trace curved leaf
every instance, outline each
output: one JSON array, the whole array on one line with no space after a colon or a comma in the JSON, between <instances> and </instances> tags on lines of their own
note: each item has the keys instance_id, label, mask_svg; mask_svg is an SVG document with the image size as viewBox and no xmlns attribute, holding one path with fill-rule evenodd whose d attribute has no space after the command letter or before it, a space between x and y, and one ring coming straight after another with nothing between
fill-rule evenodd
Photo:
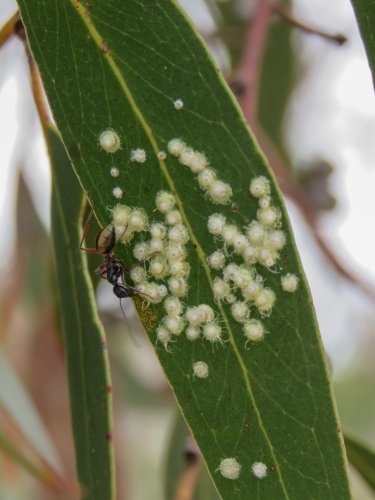
<instances>
[{"instance_id":1,"label":"curved leaf","mask_svg":"<svg viewBox=\"0 0 375 500\"><path fill-rule=\"evenodd\" d=\"M357 470L363 478L375 492L375 452L366 446L355 440L345 435L345 445L348 458L350 462Z\"/></svg>"},{"instance_id":2,"label":"curved leaf","mask_svg":"<svg viewBox=\"0 0 375 500\"><path fill-rule=\"evenodd\" d=\"M6 454L17 464L35 478L49 487L66 494L67 493L71 494L70 498L77 497L77 485L70 481L65 480L56 470L44 461L41 462L39 458L31 460L27 452L23 451L19 445L15 445L9 437L0 428L0 450Z\"/></svg>"},{"instance_id":3,"label":"curved leaf","mask_svg":"<svg viewBox=\"0 0 375 500\"><path fill-rule=\"evenodd\" d=\"M156 332L166 314L163 304L148 306L139 312L186 419L199 446L221 497L225 499L350 498L345 459L327 368L309 292L297 254L281 195L225 83L196 33L176 4L170 0L118 2L99 0L91 4L65 0L54 4L31 0L20 0L21 13L32 49L39 66L52 110L77 174L93 204L101 226L108 225L112 216L108 209L118 204L112 190L117 187L125 205L143 207L150 220L164 221L163 215L155 209L155 198L160 189L172 192L188 233L187 260L191 267L184 307L208 304L215 312L216 322L222 329L224 343L215 345L205 340L189 341L183 333L165 349L156 340ZM249 195L249 181L260 174L272 182L272 201L282 212L287 244L281 252L277 269L298 275L300 284L296 294L287 293L281 287L280 274L257 264L256 270L277 295L271 316L263 318L254 306L251 310L252 317L263 321L267 334L263 340L246 348L242 325L233 319L229 303L213 300L212 281L223 273L208 267L206 257L224 244L207 231L207 218L214 213L222 214L239 229L257 217L258 200ZM230 204L220 205L211 203L191 172L170 154L165 160L157 152L167 150L168 142L177 136L197 151L204 152L220 178L230 185L233 191ZM121 140L121 149L108 155L98 144L99 133L109 128L115 130ZM225 479L217 469L224 458L235 458L242 467L237 480ZM132 254L135 244L150 237L145 232L136 234L130 245L117 247L115 255L129 263L136 261ZM192 364L203 360L209 367L208 378L193 377ZM251 472L255 461L267 465L268 474L262 481ZM130 160L131 151L142 147L148 158L143 164ZM229 253L227 261L241 264L243 258ZM114 166L119 170L119 177L111 177L109 169ZM182 99L184 106L178 110L173 106L176 99Z\"/></svg>"},{"instance_id":4,"label":"curved leaf","mask_svg":"<svg viewBox=\"0 0 375 500\"><path fill-rule=\"evenodd\" d=\"M80 226L82 210L82 190L76 178L59 135L54 128L48 127L49 148L53 172L52 229L55 253L59 301L66 353L73 433L75 445L77 474L82 486L82 498L89 500L109 500L115 498L114 458L113 454L112 433L111 385L105 337L97 316L92 288L86 268L86 257L79 249L80 239Z\"/></svg>"},{"instance_id":5,"label":"curved leaf","mask_svg":"<svg viewBox=\"0 0 375 500\"><path fill-rule=\"evenodd\" d=\"M12 419L17 425L33 449L52 467L57 471L61 471L61 462L54 445L35 406L18 375L13 368L7 359L1 347L0 349L0 405L5 409Z\"/></svg>"}]
</instances>

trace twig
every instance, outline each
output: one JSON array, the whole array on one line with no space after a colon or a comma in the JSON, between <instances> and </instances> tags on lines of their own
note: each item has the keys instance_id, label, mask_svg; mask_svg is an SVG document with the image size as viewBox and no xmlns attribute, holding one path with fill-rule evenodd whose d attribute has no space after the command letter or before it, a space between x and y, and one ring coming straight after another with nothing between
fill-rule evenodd
<instances>
[{"instance_id":1,"label":"twig","mask_svg":"<svg viewBox=\"0 0 375 500\"><path fill-rule=\"evenodd\" d=\"M0 50L15 34L15 25L16 23L20 18L18 10L1 28L0 31Z\"/></svg>"},{"instance_id":2,"label":"twig","mask_svg":"<svg viewBox=\"0 0 375 500\"><path fill-rule=\"evenodd\" d=\"M241 90L241 94L239 99L241 107L250 126L255 123L257 114L258 96L261 68L268 35L270 18L273 11L273 7L268 0L258 0L256 6L254 15L249 23L245 40L245 48L243 58L237 73L237 79Z\"/></svg>"},{"instance_id":3,"label":"twig","mask_svg":"<svg viewBox=\"0 0 375 500\"><path fill-rule=\"evenodd\" d=\"M287 8L279 3L273 3L273 11L279 15L285 20L292 25L308 33L314 34L324 38L341 46L342 45L347 42L347 38L341 34L337 34L333 35L323 31L318 28L314 28L296 19Z\"/></svg>"},{"instance_id":4,"label":"twig","mask_svg":"<svg viewBox=\"0 0 375 500\"><path fill-rule=\"evenodd\" d=\"M176 489L174 500L191 500L193 499L202 464L200 452L195 442L190 435L185 446L184 453L186 465L180 476Z\"/></svg>"},{"instance_id":5,"label":"twig","mask_svg":"<svg viewBox=\"0 0 375 500\"><path fill-rule=\"evenodd\" d=\"M15 26L15 33L23 42L28 62L29 67L31 84L34 100L41 124L47 147L49 147L49 142L47 132L47 127L51 122L47 103L39 72L36 64L31 52L22 21L19 19Z\"/></svg>"}]
</instances>

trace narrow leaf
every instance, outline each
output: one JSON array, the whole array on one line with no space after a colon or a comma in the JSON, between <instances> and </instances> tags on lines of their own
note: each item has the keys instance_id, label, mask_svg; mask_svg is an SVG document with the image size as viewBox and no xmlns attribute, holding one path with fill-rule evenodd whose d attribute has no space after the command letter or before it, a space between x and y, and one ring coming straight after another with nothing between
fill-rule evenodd
<instances>
[{"instance_id":1,"label":"narrow leaf","mask_svg":"<svg viewBox=\"0 0 375 500\"><path fill-rule=\"evenodd\" d=\"M61 471L61 463L53 443L43 423L36 407L31 399L18 375L13 368L6 357L0 346L0 404L6 411L21 431L33 449L49 464L56 470Z\"/></svg>"},{"instance_id":2,"label":"narrow leaf","mask_svg":"<svg viewBox=\"0 0 375 500\"><path fill-rule=\"evenodd\" d=\"M32 475L44 483L50 483L50 478L46 470L31 461L17 448L2 430L0 430L0 450L4 452L10 456L15 462Z\"/></svg>"},{"instance_id":3,"label":"narrow leaf","mask_svg":"<svg viewBox=\"0 0 375 500\"><path fill-rule=\"evenodd\" d=\"M347 455L349 461L357 470L363 478L375 492L375 451L371 449L357 441L345 435L345 444Z\"/></svg>"},{"instance_id":4,"label":"narrow leaf","mask_svg":"<svg viewBox=\"0 0 375 500\"><path fill-rule=\"evenodd\" d=\"M83 498L90 500L109 500L115 498L114 475L114 464L112 438L111 387L105 337L97 316L92 286L87 272L85 255L79 250L82 200L82 190L76 178L59 135L53 128L49 128L48 133L53 172L52 229L55 253L59 301L66 353L71 407L71 414L76 454L76 464L78 477L83 487Z\"/></svg>"},{"instance_id":5,"label":"narrow leaf","mask_svg":"<svg viewBox=\"0 0 375 500\"><path fill-rule=\"evenodd\" d=\"M39 458L33 461L9 439L9 438L0 428L0 450L7 454L11 459L30 474L47 486L70 496L67 498L77 498L77 485L70 481L65 480L60 474L45 462L41 462Z\"/></svg>"},{"instance_id":6,"label":"narrow leaf","mask_svg":"<svg viewBox=\"0 0 375 500\"><path fill-rule=\"evenodd\" d=\"M212 478L223 499L350 498L344 451L324 355L309 292L295 247L288 219L278 187L244 121L243 117L220 74L197 34L176 3L169 0L116 2L99 0L92 4L66 0L53 4L32 0L20 0L20 9L33 53L38 63L53 113L80 181L92 201L101 226L107 226L119 212L125 225L116 220L119 237L131 243L116 246L116 256L130 266L153 248L143 214L130 224L127 209L113 211L120 199L127 207L140 207L151 221L164 222L164 213L173 201L183 222L178 233L169 231L164 243L158 243L160 253L149 261L161 260L166 280L158 279L157 267L150 267L156 278L136 286L147 295L139 294L140 315L189 426L201 450ZM217 250L223 253L227 264L243 265L244 256L234 253L231 242L224 245L222 230L217 238L207 226L209 216L220 214L241 233L258 217L262 226L269 224L259 211L259 199L249 193L250 180L264 175L270 184L271 226L282 221L287 246L274 254L275 265L257 250L256 266L248 265L245 270L262 289L254 300L248 300L252 319L261 321L267 333L260 342L247 342L238 313L228 303L233 296L241 303L244 288L235 285L226 301L221 301L212 287L215 279L223 276L222 270L208 265L206 258ZM201 339L193 341L187 338L183 319L170 322L161 293L167 285L171 294L180 296L184 315L189 307L205 305L198 320L189 315L190 324L201 320L198 330ZM223 184L216 184L206 170L200 185L193 171L201 167L205 157ZM281 277L289 273L299 278L298 290L291 294L281 287ZM193 153L183 145L183 155L169 153L174 137L193 149L194 164L186 157ZM204 362L210 371L198 371L205 379L193 374L193 363ZM229 459L230 469L218 471L223 459ZM166 274L172 270L187 276L175 279ZM181 244L178 252L172 242L176 239ZM147 240L146 247L136 245Z\"/></svg>"}]
</instances>

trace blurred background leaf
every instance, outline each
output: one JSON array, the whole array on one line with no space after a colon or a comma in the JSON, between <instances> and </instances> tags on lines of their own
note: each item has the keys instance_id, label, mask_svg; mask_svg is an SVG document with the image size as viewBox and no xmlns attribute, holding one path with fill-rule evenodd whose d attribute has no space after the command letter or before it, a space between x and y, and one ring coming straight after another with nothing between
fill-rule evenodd
<instances>
[{"instance_id":1,"label":"blurred background leaf","mask_svg":"<svg viewBox=\"0 0 375 500\"><path fill-rule=\"evenodd\" d=\"M53 443L47 431L33 402L30 398L22 382L13 368L6 358L0 346L0 407L7 412L18 426L30 444L51 467L61 471L61 463Z\"/></svg>"},{"instance_id":2,"label":"blurred background leaf","mask_svg":"<svg viewBox=\"0 0 375 500\"><path fill-rule=\"evenodd\" d=\"M61 319L63 328L70 393L72 424L76 450L76 464L78 477L82 485L82 498L103 500L115 499L115 489L111 384L105 336L97 317L92 287L87 271L85 254L80 250L80 226L82 211L82 190L76 178L58 132L50 126L47 133L53 175L52 224Z\"/></svg>"},{"instance_id":3,"label":"blurred background leaf","mask_svg":"<svg viewBox=\"0 0 375 500\"><path fill-rule=\"evenodd\" d=\"M350 462L357 470L372 489L375 491L375 451L370 449L366 446L355 440L345 435L345 445L348 458Z\"/></svg>"}]
</instances>

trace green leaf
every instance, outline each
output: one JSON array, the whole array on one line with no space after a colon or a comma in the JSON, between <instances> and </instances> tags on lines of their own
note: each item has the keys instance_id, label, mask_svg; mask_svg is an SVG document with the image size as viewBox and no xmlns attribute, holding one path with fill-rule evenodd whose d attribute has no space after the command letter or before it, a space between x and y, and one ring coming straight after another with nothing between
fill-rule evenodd
<instances>
[{"instance_id":1,"label":"green leaf","mask_svg":"<svg viewBox=\"0 0 375 500\"><path fill-rule=\"evenodd\" d=\"M357 441L345 435L344 437L347 456L349 461L357 470L363 478L375 492L375 451L371 449Z\"/></svg>"},{"instance_id":2,"label":"green leaf","mask_svg":"<svg viewBox=\"0 0 375 500\"><path fill-rule=\"evenodd\" d=\"M82 190L76 178L59 135L51 126L48 130L49 147L53 172L52 227L55 254L59 300L66 354L71 408L71 414L76 454L76 464L78 477L83 487L83 498L93 500L109 500L115 498L114 460L113 454L112 433L111 386L105 336L97 316L92 286L87 272L85 254L79 249L80 239L80 227L82 208Z\"/></svg>"},{"instance_id":3,"label":"green leaf","mask_svg":"<svg viewBox=\"0 0 375 500\"><path fill-rule=\"evenodd\" d=\"M185 306L210 305L223 332L223 344L212 344L206 340L189 341L183 333L165 348L156 339L156 332L165 314L163 304L145 306L140 315L187 422L201 450L212 478L222 499L243 499L350 498L345 457L323 349L321 344L309 290L305 280L280 192L226 85L195 31L175 2L164 0L148 2L129 0L124 4L102 0L85 4L66 0L53 4L32 0L20 0L20 9L31 47L38 64L53 113L80 181L92 201L101 226L108 225L112 217L109 209L118 203L111 193L115 186L123 190L122 203L143 208L151 220L163 221L163 215L155 209L155 197L160 189L172 192L188 232L187 261L191 267L188 293L182 299ZM262 320L267 333L263 341L246 346L242 325L233 319L229 304L214 300L212 282L223 273L209 268L205 258L224 244L207 231L207 218L218 211L239 229L257 217L258 200L249 194L249 180L260 175L270 178L272 201L281 211L287 244L280 254L277 269L298 275L300 282L295 294L282 291L279 274L257 264L256 269L277 296L270 317L263 317L253 305L252 318ZM231 185L233 196L228 205L214 205L200 188L193 174L171 155L162 161L156 154L161 150L166 151L168 142L176 136L198 151L204 152L220 178ZM99 133L108 128L114 129L121 139L121 150L108 155L98 144ZM150 237L145 232L136 234L129 246L117 245L116 255L130 265L136 261L132 253L135 244ZM217 469L224 458L235 458L242 467L238 480L228 480ZM209 376L204 379L193 376L192 364L202 360L209 366ZM255 461L267 465L268 475L261 481L250 472ZM130 161L131 149L144 148L148 159L143 163ZM230 248L228 262L243 262ZM109 172L112 166L119 168L120 176L113 179ZM182 98L185 107L176 111L173 102ZM67 186L63 193L70 197Z\"/></svg>"},{"instance_id":4,"label":"green leaf","mask_svg":"<svg viewBox=\"0 0 375 500\"><path fill-rule=\"evenodd\" d=\"M33 449L51 466L58 471L61 471L61 462L51 439L35 406L18 375L6 357L1 347L0 349L0 405L8 414L17 425Z\"/></svg>"},{"instance_id":5,"label":"green leaf","mask_svg":"<svg viewBox=\"0 0 375 500\"><path fill-rule=\"evenodd\" d=\"M19 448L15 446L5 433L0 429L0 450L10 456L13 461L19 465L37 479L44 483L48 485L53 484L54 479L53 474L50 469L47 468L45 464L41 465L33 463Z\"/></svg>"},{"instance_id":6,"label":"green leaf","mask_svg":"<svg viewBox=\"0 0 375 500\"><path fill-rule=\"evenodd\" d=\"M370 0L352 0L352 2L359 28L366 52L369 64L371 70L373 83L375 82L375 39L374 34L375 12L375 4Z\"/></svg>"}]
</instances>

